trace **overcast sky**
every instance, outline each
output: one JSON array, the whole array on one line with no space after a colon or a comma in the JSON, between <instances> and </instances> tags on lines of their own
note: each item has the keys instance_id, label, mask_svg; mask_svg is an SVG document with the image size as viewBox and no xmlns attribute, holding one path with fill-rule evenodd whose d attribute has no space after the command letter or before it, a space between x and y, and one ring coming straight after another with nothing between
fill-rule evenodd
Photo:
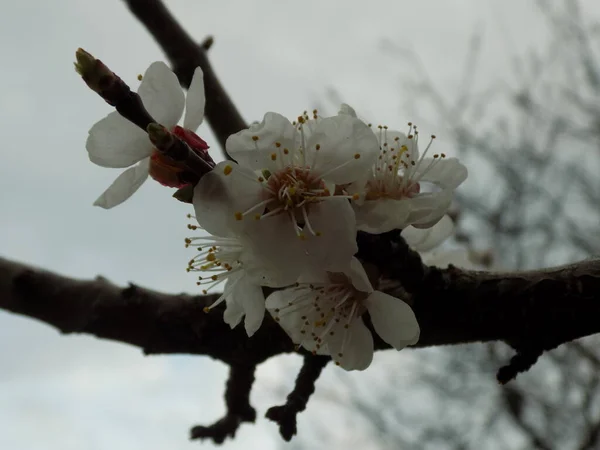
<instances>
[{"instance_id":1,"label":"overcast sky","mask_svg":"<svg viewBox=\"0 0 600 450\"><path fill-rule=\"evenodd\" d=\"M160 50L119 0L89 1L3 0L0 18L0 119L2 163L0 167L0 255L76 277L90 277L100 274L119 284L129 281L168 292L195 291L194 279L184 271L190 253L183 248L188 208L170 198L171 191L149 181L127 203L107 212L91 204L120 172L91 165L84 147L88 129L111 109L84 85L73 70L74 51L81 46L100 58L132 86L150 63L163 58ZM483 32L484 49L479 76L486 82L509 77L509 55L541 44L546 34L533 0L376 1L332 0L226 2L221 0L172 0L166 2L197 40L211 33L216 39L210 54L215 69L247 121L260 119L266 111L276 111L292 117L318 104L333 109L327 93L334 88L344 100L373 121L400 127L414 116L406 101L414 96L400 81L415 68L388 51L392 45L414 51L437 84L446 90L456 88L470 36L475 29ZM224 365L198 357L172 356L145 357L135 348L85 337L62 337L46 325L0 312L0 449L125 450L191 449L199 446L186 440L190 425L212 423L224 412L222 396L227 371ZM281 445L275 425L262 418L267 407L282 402L297 373L298 359L291 355L261 366L253 400L259 415L257 426L243 425L236 439L222 448L274 448ZM385 359L404 357L388 354L376 358L368 373L352 374L354 381L373 379L385 366ZM319 403L313 400L301 420L299 432L309 434ZM328 392L331 398L342 395L326 380L336 368L330 367L315 396ZM450 143L444 141L444 130L435 129L441 151L452 154ZM346 430L339 448L361 439ZM219 152L208 129L201 128L200 134ZM583 2L590 11L599 7L590 0Z\"/></svg>"}]
</instances>

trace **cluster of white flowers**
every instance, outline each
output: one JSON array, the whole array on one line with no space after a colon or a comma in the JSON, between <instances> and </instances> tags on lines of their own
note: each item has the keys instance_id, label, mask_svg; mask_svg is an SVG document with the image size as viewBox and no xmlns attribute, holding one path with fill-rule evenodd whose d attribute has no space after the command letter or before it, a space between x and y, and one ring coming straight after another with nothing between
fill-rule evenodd
<instances>
[{"instance_id":1,"label":"cluster of white flowers","mask_svg":"<svg viewBox=\"0 0 600 450\"><path fill-rule=\"evenodd\" d=\"M410 245L422 252L431 249L452 232L452 224L446 214L455 189L467 176L466 168L455 159L438 153L427 159L433 137L420 157L418 128L410 123L406 134L382 126L374 128L359 119L352 108L343 104L340 113L331 117L304 113L293 122L277 113L267 113L262 121L228 138L225 151L237 162L223 161L203 177L194 188L193 203L197 224L189 227L205 231L203 235L186 239L186 245L199 251L189 263L188 271L199 272L199 283L205 293L224 282L223 294L207 310L226 301L224 320L233 328L243 320L249 337L259 328L267 309L297 345L319 354L329 355L346 370L364 370L373 360L374 339L363 320L367 312L373 328L381 338L396 349L415 344L419 338L419 327L411 307L402 300L376 290L377 279L370 280L362 264L353 256L357 253L356 236L358 230L376 234L400 228ZM140 161L137 166L125 172L95 204L110 208L130 196L147 177L149 164L155 152L143 132L113 114L91 128L87 149L93 162L107 167L125 167ZM184 100L173 74L161 63L154 63L144 77L139 92L148 110L167 127L175 126L181 115ZM187 100L184 128L193 131L202 122L204 101L201 71L197 69ZM279 289L265 299L262 286ZM131 170L137 175L127 176L127 183L118 181Z\"/></svg>"}]
</instances>

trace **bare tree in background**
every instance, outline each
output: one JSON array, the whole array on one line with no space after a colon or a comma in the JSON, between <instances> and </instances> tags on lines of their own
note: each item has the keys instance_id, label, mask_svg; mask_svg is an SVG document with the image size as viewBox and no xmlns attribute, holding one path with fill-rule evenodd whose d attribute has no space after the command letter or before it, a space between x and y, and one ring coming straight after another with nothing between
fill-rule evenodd
<instances>
[{"instance_id":1,"label":"bare tree in background","mask_svg":"<svg viewBox=\"0 0 600 450\"><path fill-rule=\"evenodd\" d=\"M482 42L479 35L474 35L465 63L463 80L454 95L441 92L415 55L391 46L395 55L410 59L411 66L420 68L410 86L415 103L438 113L434 123L451 128L456 151L470 168L469 187L459 191L457 202L457 241L469 247L480 265L505 269L538 268L588 257L600 252L600 52L600 24L587 23L579 1L537 3L552 37L543 48L512 59L514 80L505 80L477 92L473 89ZM536 367L507 386L498 386L490 375L511 353L502 342L420 352L413 367L400 364L376 384L385 388L374 395L372 387L365 389L343 376L350 396L347 420L369 437L368 441L381 449L530 449L592 450L600 447L600 342L596 336L560 348L542 358Z\"/></svg>"}]
</instances>

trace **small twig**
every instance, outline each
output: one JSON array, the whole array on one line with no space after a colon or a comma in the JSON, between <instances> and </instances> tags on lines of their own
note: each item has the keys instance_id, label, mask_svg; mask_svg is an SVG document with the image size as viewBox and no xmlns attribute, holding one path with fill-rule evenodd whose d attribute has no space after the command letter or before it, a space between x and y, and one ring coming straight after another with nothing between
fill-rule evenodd
<instances>
[{"instance_id":1,"label":"small twig","mask_svg":"<svg viewBox=\"0 0 600 450\"><path fill-rule=\"evenodd\" d=\"M288 396L285 405L270 407L265 416L274 422L278 423L281 436L288 442L297 433L297 425L296 418L297 414L305 409L309 399L315 389L315 384L320 374L331 358L322 356L305 355L303 365L296 380L295 386L293 390Z\"/></svg>"},{"instance_id":2,"label":"small twig","mask_svg":"<svg viewBox=\"0 0 600 450\"><path fill-rule=\"evenodd\" d=\"M208 145L191 131L176 127L174 132L155 122L144 106L140 96L131 90L127 84L103 63L92 55L82 49L78 49L76 53L76 69L88 86L116 109L121 116L140 127L149 134L149 138L155 146L155 148L171 161L180 166L187 183L195 184L203 175L209 172L214 168L215 164L207 151ZM192 148L188 142L200 144ZM178 129L181 130L181 135L176 134ZM183 140L189 135L187 142Z\"/></svg>"},{"instance_id":3,"label":"small twig","mask_svg":"<svg viewBox=\"0 0 600 450\"><path fill-rule=\"evenodd\" d=\"M191 429L190 434L190 439L203 439L207 438L212 439L215 443L220 444L228 437L233 438L241 423L246 422L254 422L256 418L256 410L249 404L250 392L255 378L254 374L256 366L252 365L236 365L231 365L229 377L226 388L225 396L227 411L224 417L210 426L196 426Z\"/></svg>"},{"instance_id":4,"label":"small twig","mask_svg":"<svg viewBox=\"0 0 600 450\"><path fill-rule=\"evenodd\" d=\"M89 88L93 90L120 113L125 118L145 131L150 123L156 122L146 109L139 95L131 90L127 84L104 64L103 62L81 48L76 51L76 59L75 68Z\"/></svg>"},{"instance_id":5,"label":"small twig","mask_svg":"<svg viewBox=\"0 0 600 450\"><path fill-rule=\"evenodd\" d=\"M521 350L517 350L517 352L510 360L509 364L500 368L497 373L497 379L499 383L503 385L516 378L518 374L529 370L537 361L544 351L538 348L530 348L532 349Z\"/></svg>"}]
</instances>

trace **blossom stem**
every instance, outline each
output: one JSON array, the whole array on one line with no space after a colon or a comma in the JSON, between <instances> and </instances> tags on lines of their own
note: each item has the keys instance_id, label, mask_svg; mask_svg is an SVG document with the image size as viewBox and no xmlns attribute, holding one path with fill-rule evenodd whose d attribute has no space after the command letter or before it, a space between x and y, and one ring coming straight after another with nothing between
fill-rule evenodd
<instances>
[{"instance_id":1,"label":"blossom stem","mask_svg":"<svg viewBox=\"0 0 600 450\"><path fill-rule=\"evenodd\" d=\"M101 61L83 49L79 48L76 52L76 58L75 69L79 73L86 84L119 112L119 114L145 131L148 125L155 121L145 108L139 95L131 90L127 84Z\"/></svg>"}]
</instances>

